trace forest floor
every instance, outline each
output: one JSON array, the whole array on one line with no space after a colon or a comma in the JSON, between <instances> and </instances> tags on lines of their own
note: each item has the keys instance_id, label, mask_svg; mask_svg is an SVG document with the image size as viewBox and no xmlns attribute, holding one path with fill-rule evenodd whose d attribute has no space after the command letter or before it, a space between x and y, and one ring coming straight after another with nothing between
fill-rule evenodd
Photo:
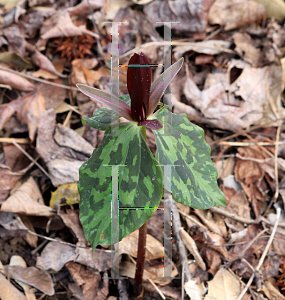
<instances>
[{"instance_id":1,"label":"forest floor","mask_svg":"<svg viewBox=\"0 0 285 300\"><path fill-rule=\"evenodd\" d=\"M225 196L227 206L201 210L194 209L178 203L173 214L173 228L183 228L183 234L174 230L172 245L172 278L163 278L163 211L158 209L148 221L146 274L144 281L144 299L244 300L269 299L285 299L285 128L283 124L285 117L284 93L285 81L285 29L283 23L285 15L284 1L280 1L278 10L269 10L257 2L244 0L200 0L196 1L124 0L119 1L85 0L0 0L0 160L0 300L67 299L96 300L133 299L135 265L138 235L137 231L120 241L120 273L124 278L110 279L111 253L107 246L98 246L94 252L85 237L79 218L78 170L102 141L105 132L82 123L82 117L92 117L96 109L103 106L79 92L75 84L81 83L110 92L113 81L111 70L111 22L119 22L119 65L127 64L132 54L144 51L153 65L153 80L161 74L165 50L171 49L172 63L184 56L182 68L171 84L171 98L174 114L186 113L189 120L204 129L206 140L212 148L211 157L218 170L218 183ZM119 94L127 94L127 68L120 68ZM162 21L176 21L171 25L171 48ZM148 144L154 154L156 150L154 134L147 130Z\"/></svg>"}]
</instances>

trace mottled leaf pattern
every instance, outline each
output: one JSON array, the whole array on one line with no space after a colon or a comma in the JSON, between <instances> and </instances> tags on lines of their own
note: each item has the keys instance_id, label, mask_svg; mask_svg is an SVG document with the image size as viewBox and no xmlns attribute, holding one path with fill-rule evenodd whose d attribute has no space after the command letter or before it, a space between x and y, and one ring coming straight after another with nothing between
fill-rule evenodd
<instances>
[{"instance_id":1,"label":"mottled leaf pattern","mask_svg":"<svg viewBox=\"0 0 285 300\"><path fill-rule=\"evenodd\" d=\"M157 147L156 158L160 165L177 165L172 167L172 195L175 200L188 206L199 209L206 209L214 206L225 206L225 201L224 196L217 184L217 170L210 157L210 146L205 142L203 129L198 126L191 123L185 114L173 114L166 109L162 108L153 115L164 124L164 129L154 131ZM170 191L171 187L165 187Z\"/></svg>"},{"instance_id":2,"label":"mottled leaf pattern","mask_svg":"<svg viewBox=\"0 0 285 300\"><path fill-rule=\"evenodd\" d=\"M112 180L112 165L127 165L127 167L119 167L119 207L124 209L120 209L119 214L119 240L126 236L143 225L146 220L150 218L155 209L147 209L153 207L157 207L162 197L163 187L163 179L162 172L155 159L151 153L142 135L140 128L135 123L120 123L112 126L118 127L119 135L111 136L111 127L107 127L104 138L99 148L95 149L90 159L81 166L80 171L80 178L78 187L80 195L80 219L83 226L86 237L94 249L99 244L111 244L112 240L111 220ZM104 235L103 239L101 239L102 232Z\"/></svg>"},{"instance_id":3,"label":"mottled leaf pattern","mask_svg":"<svg viewBox=\"0 0 285 300\"><path fill-rule=\"evenodd\" d=\"M115 112L109 109L105 108L101 108L96 110L93 117L90 118L86 117L82 117L83 123L85 122L86 123L90 126L101 130L106 130L107 127L113 122L119 118L120 118L120 115L119 115ZM122 100L127 104L130 105L131 100L129 95L123 95L118 97Z\"/></svg>"}]
</instances>

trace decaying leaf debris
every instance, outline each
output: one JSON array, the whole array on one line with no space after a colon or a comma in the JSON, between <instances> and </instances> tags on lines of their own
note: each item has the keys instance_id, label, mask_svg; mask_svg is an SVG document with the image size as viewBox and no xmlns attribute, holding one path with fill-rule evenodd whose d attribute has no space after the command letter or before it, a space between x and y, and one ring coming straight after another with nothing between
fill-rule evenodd
<instances>
[{"instance_id":1,"label":"decaying leaf debris","mask_svg":"<svg viewBox=\"0 0 285 300\"><path fill-rule=\"evenodd\" d=\"M285 299L285 136L283 122L285 117L284 100L285 74L285 6L283 1L255 0L178 1L139 0L123 1L79 0L69 1L37 0L0 0L0 96L0 298L4 300L60 299L111 300L132 298L134 293L134 276L137 253L137 230L120 242L116 262L124 279L110 280L112 254L107 246L98 246L93 253L86 239L79 219L78 170L102 141L104 132L82 123L82 117L92 117L101 104L78 92L74 85L79 83L95 87L110 93L115 82L120 94L127 94L127 74L125 66L133 53L144 52L156 67L152 67L152 81L161 74L166 51L172 50L172 64L184 56L185 64L171 85L171 101L174 113L185 113L190 121L203 128L219 173L218 183L226 198L227 207L200 211L181 205L173 206L172 253L164 252L164 210L157 210L148 222L148 228L144 282L144 299L189 299L226 300ZM120 22L118 35L120 72L119 82L113 78L111 55L112 48L111 21ZM171 24L172 41L164 41L164 26L157 21L178 21ZM170 255L172 278L164 278L164 261ZM152 153L157 152L154 135L149 129L146 136Z\"/></svg>"}]
</instances>

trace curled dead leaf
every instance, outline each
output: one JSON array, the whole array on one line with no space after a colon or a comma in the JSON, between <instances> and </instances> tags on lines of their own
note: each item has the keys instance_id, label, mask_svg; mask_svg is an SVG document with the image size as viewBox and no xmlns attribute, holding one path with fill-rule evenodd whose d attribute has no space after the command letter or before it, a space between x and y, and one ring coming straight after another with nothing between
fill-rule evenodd
<instances>
[{"instance_id":1,"label":"curled dead leaf","mask_svg":"<svg viewBox=\"0 0 285 300\"><path fill-rule=\"evenodd\" d=\"M6 84L12 87L20 90L26 92L30 92L34 90L35 88L34 84L33 84L29 81L21 76L3 70L4 67L1 64L0 77L0 83L5 84Z\"/></svg>"}]
</instances>

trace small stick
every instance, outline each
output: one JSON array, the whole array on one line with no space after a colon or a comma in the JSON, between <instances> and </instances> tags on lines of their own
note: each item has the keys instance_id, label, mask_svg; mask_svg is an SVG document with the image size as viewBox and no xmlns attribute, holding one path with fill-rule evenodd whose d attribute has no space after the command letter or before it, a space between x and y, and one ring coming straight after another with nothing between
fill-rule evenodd
<instances>
[{"instance_id":1,"label":"small stick","mask_svg":"<svg viewBox=\"0 0 285 300\"><path fill-rule=\"evenodd\" d=\"M36 160L31 157L17 142L13 141L12 140L12 144L13 144L24 154L36 165L37 165L40 170L50 179L51 179L51 178L47 172L45 170L40 164L36 162Z\"/></svg>"},{"instance_id":2,"label":"small stick","mask_svg":"<svg viewBox=\"0 0 285 300\"><path fill-rule=\"evenodd\" d=\"M241 131L228 136L215 141L209 143L210 146L212 146L221 142L221 141L225 141L232 138L240 136L245 135L245 133L248 133L254 130L259 128L266 127L278 121L284 120L285 118L285 117L283 117L273 120L270 121L263 124L253 126L253 127L247 130L243 130Z\"/></svg>"},{"instance_id":3,"label":"small stick","mask_svg":"<svg viewBox=\"0 0 285 300\"><path fill-rule=\"evenodd\" d=\"M274 159L275 163L275 178L276 188L275 193L269 204L266 209L263 215L264 215L268 212L271 207L273 203L275 203L278 197L279 193L279 189L278 172L278 149L280 133L281 129L281 125L277 128L276 137L276 143Z\"/></svg>"},{"instance_id":4,"label":"small stick","mask_svg":"<svg viewBox=\"0 0 285 300\"><path fill-rule=\"evenodd\" d=\"M217 207L211 207L210 210L217 213L230 218L241 223L248 224L252 224L256 223L256 221L251 219L248 219L241 217L238 216L225 210L221 209Z\"/></svg>"},{"instance_id":5,"label":"small stick","mask_svg":"<svg viewBox=\"0 0 285 300\"><path fill-rule=\"evenodd\" d=\"M195 223L202 228L207 229L207 227L205 226L200 222L194 218L192 216L188 215L182 211L178 209L178 212L185 217Z\"/></svg>"},{"instance_id":6,"label":"small stick","mask_svg":"<svg viewBox=\"0 0 285 300\"><path fill-rule=\"evenodd\" d=\"M14 141L18 143L19 144L30 144L30 140L25 138L13 138L1 137L0 139L0 143L12 143Z\"/></svg>"},{"instance_id":7,"label":"small stick","mask_svg":"<svg viewBox=\"0 0 285 300\"><path fill-rule=\"evenodd\" d=\"M275 223L270 237L263 253L259 261L258 265L255 270L255 273L252 274L252 275L247 284L237 299L237 300L241 300L247 291L251 284L255 276L256 275L254 274L259 271L263 263L266 256L273 241L278 225L281 213L281 210L278 206L277 210L277 214Z\"/></svg>"},{"instance_id":8,"label":"small stick","mask_svg":"<svg viewBox=\"0 0 285 300\"><path fill-rule=\"evenodd\" d=\"M59 240L49 237L43 236L45 235L38 234L32 231L28 230L27 229L28 233L30 233L31 234L39 237L49 241L55 242L66 245L71 246L71 247L76 248L91 249L90 247L87 247L76 245L66 242ZM110 252L109 250L105 250L105 252Z\"/></svg>"},{"instance_id":9,"label":"small stick","mask_svg":"<svg viewBox=\"0 0 285 300\"><path fill-rule=\"evenodd\" d=\"M219 145L228 146L245 147L257 145L262 146L275 146L277 142L278 141L274 142L270 143L271 142L256 142L258 143L250 142L232 142L222 141L217 144ZM285 144L285 141L283 141L278 143L281 145Z\"/></svg>"},{"instance_id":10,"label":"small stick","mask_svg":"<svg viewBox=\"0 0 285 300\"><path fill-rule=\"evenodd\" d=\"M236 215L232 213L226 211L217 207L211 207L210 210L217 213L230 218L236 221L246 224L257 224L261 222L265 222L268 226L274 226L274 224L271 224L268 220L263 217L260 217L254 220L248 219L243 218ZM277 225L280 227L285 228L285 224L283 223Z\"/></svg>"}]
</instances>

